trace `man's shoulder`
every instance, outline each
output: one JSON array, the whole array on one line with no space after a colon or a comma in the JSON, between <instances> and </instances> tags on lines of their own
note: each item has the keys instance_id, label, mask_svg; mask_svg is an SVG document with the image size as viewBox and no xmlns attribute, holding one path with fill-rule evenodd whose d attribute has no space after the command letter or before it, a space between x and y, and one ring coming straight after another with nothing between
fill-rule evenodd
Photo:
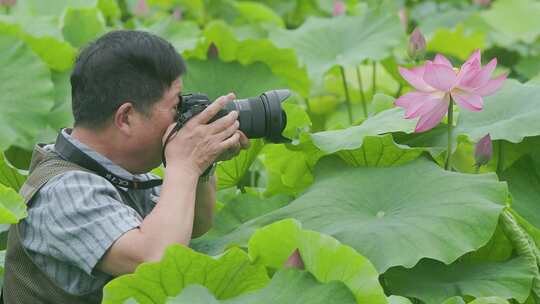
<instances>
[{"instance_id":1,"label":"man's shoulder","mask_svg":"<svg viewBox=\"0 0 540 304\"><path fill-rule=\"evenodd\" d=\"M103 177L91 172L79 170L72 170L58 174L45 183L36 194L36 196L41 196L55 194L64 194L67 192L74 192L78 195L85 193L99 192L101 194L111 195L116 197L118 194L118 190Z\"/></svg>"}]
</instances>

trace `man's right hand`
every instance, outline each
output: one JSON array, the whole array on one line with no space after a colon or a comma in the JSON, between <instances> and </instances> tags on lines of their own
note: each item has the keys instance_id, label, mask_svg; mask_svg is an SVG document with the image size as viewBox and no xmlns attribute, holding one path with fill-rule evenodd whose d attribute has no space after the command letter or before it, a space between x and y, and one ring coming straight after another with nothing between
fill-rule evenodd
<instances>
[{"instance_id":1,"label":"man's right hand","mask_svg":"<svg viewBox=\"0 0 540 304\"><path fill-rule=\"evenodd\" d=\"M207 124L225 105L235 99L235 94L229 93L228 95L220 97L203 111L189 120L171 139L166 147L165 154L168 166L180 166L185 170L192 170L194 174L200 175L224 152L230 148L240 145L240 136L238 130L239 124L237 111L232 111L227 115L209 124ZM164 141L176 123L174 123L168 127L162 140Z\"/></svg>"}]
</instances>

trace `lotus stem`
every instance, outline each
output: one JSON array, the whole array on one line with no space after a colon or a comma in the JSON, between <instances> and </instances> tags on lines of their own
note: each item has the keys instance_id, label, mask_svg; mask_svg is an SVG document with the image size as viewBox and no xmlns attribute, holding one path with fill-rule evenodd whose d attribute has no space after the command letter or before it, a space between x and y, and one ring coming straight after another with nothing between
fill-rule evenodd
<instances>
[{"instance_id":1,"label":"lotus stem","mask_svg":"<svg viewBox=\"0 0 540 304\"><path fill-rule=\"evenodd\" d=\"M345 71L344 67L340 65L340 69L343 83L345 94L346 100L346 104L348 112L349 121L351 125L353 124L352 109L351 105L350 100L349 92L346 80Z\"/></svg>"},{"instance_id":2,"label":"lotus stem","mask_svg":"<svg viewBox=\"0 0 540 304\"><path fill-rule=\"evenodd\" d=\"M372 64L372 95L375 95L376 89L376 61L373 61Z\"/></svg>"},{"instance_id":3,"label":"lotus stem","mask_svg":"<svg viewBox=\"0 0 540 304\"><path fill-rule=\"evenodd\" d=\"M454 103L452 99L451 98L449 103L448 110L448 137L447 152L445 166L445 170L451 170L451 164L452 144L452 138L453 118L453 103Z\"/></svg>"},{"instance_id":4,"label":"lotus stem","mask_svg":"<svg viewBox=\"0 0 540 304\"><path fill-rule=\"evenodd\" d=\"M361 98L361 102L364 114L364 117L368 118L368 114L366 102L366 98L364 92L361 74L359 67L360 66L356 66L356 71L360 94Z\"/></svg>"},{"instance_id":5,"label":"lotus stem","mask_svg":"<svg viewBox=\"0 0 540 304\"><path fill-rule=\"evenodd\" d=\"M499 140L497 145L498 149L497 154L498 152L498 156L496 172L498 175L502 174L502 172L504 168L504 164L503 145L503 140Z\"/></svg>"}]
</instances>

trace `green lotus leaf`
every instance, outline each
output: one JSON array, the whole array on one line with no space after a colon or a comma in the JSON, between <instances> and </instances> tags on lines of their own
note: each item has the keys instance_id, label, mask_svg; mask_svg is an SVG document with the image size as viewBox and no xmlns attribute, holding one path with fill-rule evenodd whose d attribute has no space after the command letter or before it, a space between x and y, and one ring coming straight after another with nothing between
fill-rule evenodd
<instances>
[{"instance_id":1,"label":"green lotus leaf","mask_svg":"<svg viewBox=\"0 0 540 304\"><path fill-rule=\"evenodd\" d=\"M540 135L540 107L537 106L537 99L540 94L540 85L532 83L522 84L515 80L508 79L502 89L492 96L485 98L484 109L479 112L461 111L456 129L454 134L466 134L474 143L487 134L490 134L492 140L497 140L501 139L515 143L521 142L525 137Z\"/></svg>"},{"instance_id":2,"label":"green lotus leaf","mask_svg":"<svg viewBox=\"0 0 540 304\"><path fill-rule=\"evenodd\" d=\"M340 282L330 282L326 284L321 284L309 273L293 269L282 269L276 273L267 287L248 294L242 295L236 298L220 301L215 298L206 288L196 285L189 286L177 297L166 302L168 304L273 304L277 303L298 304L310 303L311 304L351 304L356 303L350 291Z\"/></svg>"},{"instance_id":3,"label":"green lotus leaf","mask_svg":"<svg viewBox=\"0 0 540 304\"><path fill-rule=\"evenodd\" d=\"M284 218L294 218L300 221L305 228L329 234L344 244L352 247L371 261L379 271L383 272L390 267L400 265L411 267L424 257L433 258L449 264L465 253L478 249L489 241L496 228L498 219L507 197L506 184L497 181L495 174L470 175L445 171L432 162L422 158L398 167L378 168L351 168L337 157L326 157L319 161L315 169L315 182L305 193L285 207L248 222L229 234L219 239L201 239L194 242L193 246L206 252L219 253L229 244L245 244L255 229Z\"/></svg>"},{"instance_id":4,"label":"green lotus leaf","mask_svg":"<svg viewBox=\"0 0 540 304\"><path fill-rule=\"evenodd\" d=\"M311 17L300 27L294 30L286 30L276 29L270 33L270 39L281 48L290 48L294 49L302 64L306 66L311 80L321 82L323 74L336 65L347 67L359 64L367 59L378 60L385 58L389 55L391 48L397 45L403 36L403 32L396 14L373 12L352 17L344 16L337 18L321 18ZM351 28L357 29L351 32Z\"/></svg>"},{"instance_id":5,"label":"green lotus leaf","mask_svg":"<svg viewBox=\"0 0 540 304\"><path fill-rule=\"evenodd\" d=\"M412 304L412 302L408 299L404 297L392 295L388 297L388 303L391 304Z\"/></svg>"},{"instance_id":6,"label":"green lotus leaf","mask_svg":"<svg viewBox=\"0 0 540 304\"><path fill-rule=\"evenodd\" d=\"M313 274L320 282L341 281L352 291L355 296L357 303L388 303L383 290L378 281L378 273L369 260L359 254L349 246L343 245L333 238L315 231L303 230L299 222L291 219L287 219L272 224L257 230L249 241L248 248L250 258L256 262L274 268L280 268L291 254L298 249L306 270Z\"/></svg>"},{"instance_id":7,"label":"green lotus leaf","mask_svg":"<svg viewBox=\"0 0 540 304\"><path fill-rule=\"evenodd\" d=\"M533 79L536 75L539 75L540 71L540 55L535 56L527 57L521 59L516 65L515 68L516 71L523 76L529 79Z\"/></svg>"},{"instance_id":8,"label":"green lotus leaf","mask_svg":"<svg viewBox=\"0 0 540 304\"><path fill-rule=\"evenodd\" d=\"M5 160L4 156L0 152L0 183L17 191L18 191L26 179L26 176L20 173L17 169L13 167Z\"/></svg>"},{"instance_id":9,"label":"green lotus leaf","mask_svg":"<svg viewBox=\"0 0 540 304\"><path fill-rule=\"evenodd\" d=\"M496 297L484 297L482 298L478 298L470 302L470 304L508 304L510 303L506 300L502 298Z\"/></svg>"},{"instance_id":10,"label":"green lotus leaf","mask_svg":"<svg viewBox=\"0 0 540 304\"><path fill-rule=\"evenodd\" d=\"M19 221L27 216L27 209L22 197L13 189L2 184L0 184L0 224L14 224L19 222Z\"/></svg>"},{"instance_id":11,"label":"green lotus leaf","mask_svg":"<svg viewBox=\"0 0 540 304\"><path fill-rule=\"evenodd\" d=\"M424 150L421 148L412 148L405 145L400 145L395 143L391 134L387 134L379 136L366 136L361 147L357 149L349 150L341 150L337 152L337 155L341 157L345 162L352 166L382 167L397 166L411 161L419 157Z\"/></svg>"},{"instance_id":12,"label":"green lotus leaf","mask_svg":"<svg viewBox=\"0 0 540 304\"><path fill-rule=\"evenodd\" d=\"M280 78L272 74L271 70L265 65L261 63L256 63L244 66L236 62L232 62L226 63L214 58L206 61L192 60L187 60L188 73L183 77L185 90L187 92L202 92L207 94L211 101L222 95L225 95L230 92L234 92L238 98L245 98L258 96L266 91L274 89L286 88L286 82Z\"/></svg>"},{"instance_id":13,"label":"green lotus leaf","mask_svg":"<svg viewBox=\"0 0 540 304\"><path fill-rule=\"evenodd\" d=\"M268 22L275 26L284 27L284 23L280 16L276 14L273 10L264 4L251 1L244 1L240 2L236 2L235 5L240 15L238 21L243 19L250 23L257 24L263 22Z\"/></svg>"},{"instance_id":14,"label":"green lotus leaf","mask_svg":"<svg viewBox=\"0 0 540 304\"><path fill-rule=\"evenodd\" d=\"M55 18L45 17L37 17L19 16L16 18L9 16L0 16L0 33L10 34L16 36L28 44L28 45L52 70L63 71L71 68L76 56L76 49L71 46L68 42L64 41Z\"/></svg>"},{"instance_id":15,"label":"green lotus leaf","mask_svg":"<svg viewBox=\"0 0 540 304\"><path fill-rule=\"evenodd\" d=\"M101 11L97 8L67 8L62 21L62 32L65 40L75 47L79 48L84 46L89 42L95 39L105 32L105 20Z\"/></svg>"},{"instance_id":16,"label":"green lotus leaf","mask_svg":"<svg viewBox=\"0 0 540 304\"><path fill-rule=\"evenodd\" d=\"M387 271L384 276L391 293L417 298L428 304L437 304L452 296L497 297L505 299L515 298L520 303L527 299L531 287L533 275L528 269L527 262L522 258L515 258L505 262L461 262L445 265L441 262L428 259L424 259L412 269L406 269L402 267L393 268Z\"/></svg>"},{"instance_id":17,"label":"green lotus leaf","mask_svg":"<svg viewBox=\"0 0 540 304\"><path fill-rule=\"evenodd\" d=\"M281 194L269 198L265 198L249 193L244 193L246 194L237 195L230 201L226 203L224 207L218 212L213 222L212 229L207 234L213 237L218 237L226 234L232 231L244 223L252 219L280 208L288 204L291 199L287 195Z\"/></svg>"},{"instance_id":18,"label":"green lotus leaf","mask_svg":"<svg viewBox=\"0 0 540 304\"><path fill-rule=\"evenodd\" d=\"M540 34L540 3L533 0L501 0L493 3L491 9L486 11L482 14L482 18L494 29L493 37L497 39L499 43L504 39L503 45L507 45L514 44L520 41L527 43L531 43L535 41ZM522 17L527 15L527 19Z\"/></svg>"},{"instance_id":19,"label":"green lotus leaf","mask_svg":"<svg viewBox=\"0 0 540 304\"><path fill-rule=\"evenodd\" d=\"M434 2L423 2L416 6L411 11L411 19L417 22L423 34L429 37L439 29L444 28L453 29L461 22L465 21L475 14L478 9L473 6L470 6L457 8L451 5L445 5L446 3L439 4Z\"/></svg>"},{"instance_id":20,"label":"green lotus leaf","mask_svg":"<svg viewBox=\"0 0 540 304\"><path fill-rule=\"evenodd\" d=\"M540 205L537 203L540 202L540 176L535 168L534 163L530 156L526 155L513 164L510 168L504 171L501 175L501 179L507 182L512 198L512 209L514 210L528 222L540 229Z\"/></svg>"},{"instance_id":21,"label":"green lotus leaf","mask_svg":"<svg viewBox=\"0 0 540 304\"><path fill-rule=\"evenodd\" d=\"M219 162L217 169L217 185L219 190L231 187L237 186L247 173L251 165L263 147L264 145L263 141L259 139L250 141L250 146L247 150L243 150L235 157L227 161Z\"/></svg>"},{"instance_id":22,"label":"green lotus leaf","mask_svg":"<svg viewBox=\"0 0 540 304\"><path fill-rule=\"evenodd\" d=\"M267 176L267 182L265 195L273 195L279 193L284 193L296 196L305 190L313 181L312 171L316 163L325 153L320 150L315 146L307 133L302 133L298 144L276 145L266 145L261 152L262 160L266 170ZM290 161L294 158L294 162Z\"/></svg>"},{"instance_id":23,"label":"green lotus leaf","mask_svg":"<svg viewBox=\"0 0 540 304\"><path fill-rule=\"evenodd\" d=\"M56 16L60 13L66 8L89 8L97 6L97 0L52 0L48 1L34 0L26 0L24 1L19 1L15 7L15 12L19 14L29 15L34 16Z\"/></svg>"},{"instance_id":24,"label":"green lotus leaf","mask_svg":"<svg viewBox=\"0 0 540 304\"><path fill-rule=\"evenodd\" d=\"M0 150L5 151L10 145L16 145L24 148L31 149L36 138L46 124L48 114L54 103L54 89L49 69L31 50L24 42L12 36L0 35L0 64L2 68L0 74L0 91L4 93L0 103L0 123L0 139Z\"/></svg>"},{"instance_id":25,"label":"green lotus leaf","mask_svg":"<svg viewBox=\"0 0 540 304\"><path fill-rule=\"evenodd\" d=\"M365 136L371 136L394 132L399 132L412 133L416 124L416 120L408 120L403 118L404 114L402 108L392 108L367 119L360 125L347 128L342 130L326 131L312 134L311 136L316 146L323 151L327 153L333 153L342 150L353 150L362 147Z\"/></svg>"},{"instance_id":26,"label":"green lotus leaf","mask_svg":"<svg viewBox=\"0 0 540 304\"><path fill-rule=\"evenodd\" d=\"M239 295L243 293L259 289L267 285L269 279L263 266L251 265L246 253L237 248L233 248L217 258L198 253L184 246L178 245L173 245L168 247L160 262L141 264L133 274L121 276L111 281L104 287L103 304L121 303L130 298L136 299L140 304L154 303L166 303L167 297L178 295L187 285L198 284L205 286L219 299L228 299Z\"/></svg>"},{"instance_id":27,"label":"green lotus leaf","mask_svg":"<svg viewBox=\"0 0 540 304\"><path fill-rule=\"evenodd\" d=\"M481 32L474 32L469 34L465 34L463 25L458 25L453 31L445 28L438 29L428 43L426 49L429 51L438 52L454 56L462 60L466 60L471 54L471 53L477 49L483 49L485 45L485 34Z\"/></svg>"},{"instance_id":28,"label":"green lotus leaf","mask_svg":"<svg viewBox=\"0 0 540 304\"><path fill-rule=\"evenodd\" d=\"M179 53L183 53L187 50L191 50L195 48L197 41L201 35L201 31L196 23L188 20L179 22L170 17L159 21L152 25L148 30L153 33L165 39L171 43Z\"/></svg>"}]
</instances>

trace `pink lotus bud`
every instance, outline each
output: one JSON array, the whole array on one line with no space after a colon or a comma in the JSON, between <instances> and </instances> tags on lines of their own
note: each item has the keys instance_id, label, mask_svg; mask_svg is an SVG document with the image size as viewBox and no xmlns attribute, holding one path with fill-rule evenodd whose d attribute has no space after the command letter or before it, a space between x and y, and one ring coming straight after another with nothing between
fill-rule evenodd
<instances>
[{"instance_id":1,"label":"pink lotus bud","mask_svg":"<svg viewBox=\"0 0 540 304\"><path fill-rule=\"evenodd\" d=\"M173 12L173 18L178 21L182 20L182 12L181 8L176 8Z\"/></svg>"},{"instance_id":2,"label":"pink lotus bud","mask_svg":"<svg viewBox=\"0 0 540 304\"><path fill-rule=\"evenodd\" d=\"M411 59L415 60L420 58L424 56L426 47L426 41L424 37L419 28L415 28L411 35L409 40L408 51L408 55L409 55Z\"/></svg>"},{"instance_id":3,"label":"pink lotus bud","mask_svg":"<svg viewBox=\"0 0 540 304\"><path fill-rule=\"evenodd\" d=\"M218 50L216 45L212 42L209 46L207 52L207 58L214 58L218 57Z\"/></svg>"},{"instance_id":4,"label":"pink lotus bud","mask_svg":"<svg viewBox=\"0 0 540 304\"><path fill-rule=\"evenodd\" d=\"M406 32L408 29L408 15L407 11L405 7L402 7L398 12L398 16L403 27Z\"/></svg>"},{"instance_id":5,"label":"pink lotus bud","mask_svg":"<svg viewBox=\"0 0 540 304\"><path fill-rule=\"evenodd\" d=\"M487 7L489 7L490 6L492 1L490 0L474 0L474 3L480 6Z\"/></svg>"},{"instance_id":6,"label":"pink lotus bud","mask_svg":"<svg viewBox=\"0 0 540 304\"><path fill-rule=\"evenodd\" d=\"M493 150L492 146L492 142L489 134L487 134L487 135L481 138L477 143L475 147L475 161L476 161L475 165L479 167L483 165L486 165L492 157Z\"/></svg>"},{"instance_id":7,"label":"pink lotus bud","mask_svg":"<svg viewBox=\"0 0 540 304\"><path fill-rule=\"evenodd\" d=\"M292 268L305 269L305 267L303 261L301 257L298 249L294 249L296 250L292 253L284 264L284 267Z\"/></svg>"},{"instance_id":8,"label":"pink lotus bud","mask_svg":"<svg viewBox=\"0 0 540 304\"><path fill-rule=\"evenodd\" d=\"M138 16L146 16L149 12L149 8L146 2L146 0L139 0L134 10L134 14Z\"/></svg>"},{"instance_id":9,"label":"pink lotus bud","mask_svg":"<svg viewBox=\"0 0 540 304\"><path fill-rule=\"evenodd\" d=\"M17 1L15 0L0 0L0 5L3 6L10 7L15 5Z\"/></svg>"},{"instance_id":10,"label":"pink lotus bud","mask_svg":"<svg viewBox=\"0 0 540 304\"><path fill-rule=\"evenodd\" d=\"M333 9L333 13L332 13L334 17L344 15L346 11L346 7L344 2L339 0L334 0Z\"/></svg>"}]
</instances>

